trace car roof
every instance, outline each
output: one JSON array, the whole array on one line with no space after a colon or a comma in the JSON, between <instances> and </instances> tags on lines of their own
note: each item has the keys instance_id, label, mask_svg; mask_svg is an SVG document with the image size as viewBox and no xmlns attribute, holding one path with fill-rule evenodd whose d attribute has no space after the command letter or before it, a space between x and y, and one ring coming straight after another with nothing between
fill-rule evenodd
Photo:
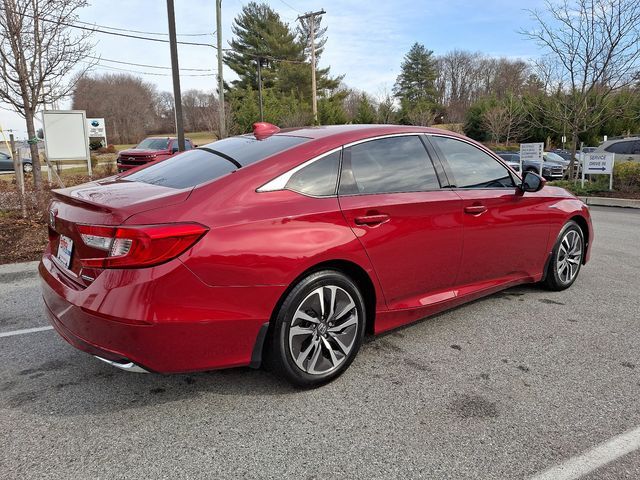
<instances>
[{"instance_id":1,"label":"car roof","mask_svg":"<svg viewBox=\"0 0 640 480\"><path fill-rule=\"evenodd\" d=\"M456 133L442 129L430 127L414 126L390 125L375 124L371 125L364 124L350 125L340 125L318 126L288 128L282 129L274 135L283 135L298 136L313 139L320 139L328 137L338 136L343 137L344 142L353 141L363 138L400 133L421 133L444 134L464 138L464 137Z\"/></svg>"}]
</instances>

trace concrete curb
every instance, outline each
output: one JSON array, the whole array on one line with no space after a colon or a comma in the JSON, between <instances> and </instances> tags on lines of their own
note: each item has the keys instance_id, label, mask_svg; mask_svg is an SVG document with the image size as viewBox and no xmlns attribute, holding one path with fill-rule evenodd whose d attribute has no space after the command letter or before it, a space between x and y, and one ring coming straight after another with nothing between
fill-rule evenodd
<instances>
[{"instance_id":1,"label":"concrete curb","mask_svg":"<svg viewBox=\"0 0 640 480\"><path fill-rule=\"evenodd\" d=\"M28 272L36 272L38 267L39 261L32 261L30 262L12 263L0 265L0 275L6 274L10 274Z\"/></svg>"},{"instance_id":2,"label":"concrete curb","mask_svg":"<svg viewBox=\"0 0 640 480\"><path fill-rule=\"evenodd\" d=\"M601 206L616 207L633 208L640 209L640 200L636 199L608 198L610 197L578 197L586 204L592 206Z\"/></svg>"}]
</instances>

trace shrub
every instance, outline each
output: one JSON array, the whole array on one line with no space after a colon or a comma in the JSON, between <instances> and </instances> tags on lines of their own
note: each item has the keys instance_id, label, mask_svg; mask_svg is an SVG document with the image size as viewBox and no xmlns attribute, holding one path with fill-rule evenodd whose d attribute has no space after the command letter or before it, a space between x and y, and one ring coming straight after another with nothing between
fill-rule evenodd
<instances>
[{"instance_id":1,"label":"shrub","mask_svg":"<svg viewBox=\"0 0 640 480\"><path fill-rule=\"evenodd\" d=\"M636 162L621 162L614 165L613 175L614 189L625 192L631 192L640 191L640 163Z\"/></svg>"},{"instance_id":2,"label":"shrub","mask_svg":"<svg viewBox=\"0 0 640 480\"><path fill-rule=\"evenodd\" d=\"M550 185L560 187L565 189L577 196L588 196L596 194L600 192L608 190L608 176L598 176L607 180L606 184L599 179L593 182L586 181L583 188L580 181L564 180L553 181L548 183Z\"/></svg>"},{"instance_id":3,"label":"shrub","mask_svg":"<svg viewBox=\"0 0 640 480\"><path fill-rule=\"evenodd\" d=\"M93 140L89 142L89 144L90 150L94 151L99 149L102 148L102 140Z\"/></svg>"},{"instance_id":4,"label":"shrub","mask_svg":"<svg viewBox=\"0 0 640 480\"><path fill-rule=\"evenodd\" d=\"M111 144L106 147L102 147L98 149L97 148L97 153L102 154L106 154L117 153L117 152L114 145Z\"/></svg>"}]
</instances>

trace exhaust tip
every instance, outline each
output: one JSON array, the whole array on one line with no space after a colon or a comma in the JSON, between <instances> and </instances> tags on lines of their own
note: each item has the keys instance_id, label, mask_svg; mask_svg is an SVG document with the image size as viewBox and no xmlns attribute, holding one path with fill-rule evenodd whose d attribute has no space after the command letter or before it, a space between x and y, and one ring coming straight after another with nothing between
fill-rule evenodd
<instances>
[{"instance_id":1,"label":"exhaust tip","mask_svg":"<svg viewBox=\"0 0 640 480\"><path fill-rule=\"evenodd\" d=\"M110 360L104 358L96 355L94 357L112 366L128 372L139 373L150 373L149 371L132 362L127 362L123 363Z\"/></svg>"}]
</instances>

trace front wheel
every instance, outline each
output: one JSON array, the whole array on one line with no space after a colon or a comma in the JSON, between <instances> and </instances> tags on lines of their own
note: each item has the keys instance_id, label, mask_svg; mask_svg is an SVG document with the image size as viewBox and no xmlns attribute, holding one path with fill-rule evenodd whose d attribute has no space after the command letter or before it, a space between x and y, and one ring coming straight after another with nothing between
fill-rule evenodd
<instances>
[{"instance_id":1,"label":"front wheel","mask_svg":"<svg viewBox=\"0 0 640 480\"><path fill-rule=\"evenodd\" d=\"M24 163L23 166L23 172L26 173L30 173L33 171L33 167L31 163Z\"/></svg>"},{"instance_id":2,"label":"front wheel","mask_svg":"<svg viewBox=\"0 0 640 480\"><path fill-rule=\"evenodd\" d=\"M356 284L348 277L338 271L326 270L311 274L300 281L287 296L277 314L271 338L270 359L276 371L296 386L310 387L317 386L336 378L348 367L355 357L363 340L365 327L365 310L363 298Z\"/></svg>"},{"instance_id":3,"label":"front wheel","mask_svg":"<svg viewBox=\"0 0 640 480\"><path fill-rule=\"evenodd\" d=\"M559 235L551 255L544 284L549 290L564 290L573 284L576 279L581 267L583 260L585 248L584 236L582 230L574 221L570 221L564 226Z\"/></svg>"}]
</instances>

